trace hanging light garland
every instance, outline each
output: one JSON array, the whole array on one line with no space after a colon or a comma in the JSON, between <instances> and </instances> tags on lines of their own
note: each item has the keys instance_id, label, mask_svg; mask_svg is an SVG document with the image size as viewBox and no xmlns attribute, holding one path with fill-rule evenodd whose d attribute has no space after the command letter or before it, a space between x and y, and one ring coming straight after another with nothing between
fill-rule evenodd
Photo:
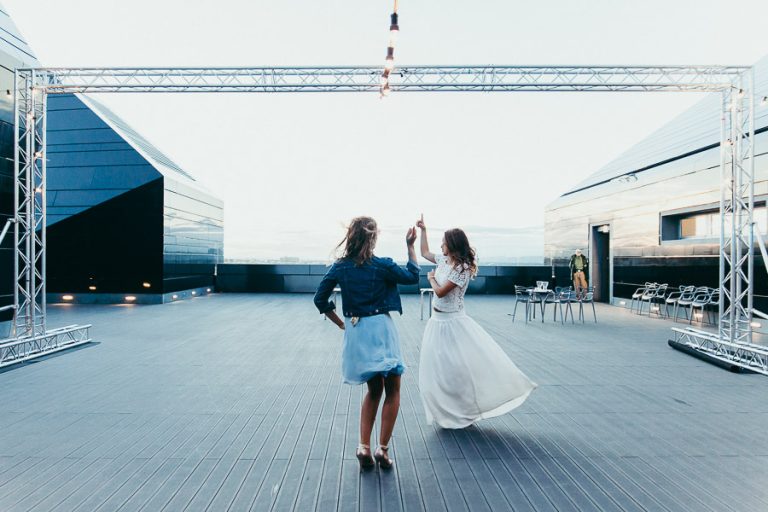
<instances>
[{"instance_id":1,"label":"hanging light garland","mask_svg":"<svg viewBox=\"0 0 768 512\"><path fill-rule=\"evenodd\" d=\"M397 8L398 0L395 0L393 12L390 17L389 42L387 49L387 53L383 72L381 76L380 87L380 94L382 98L388 95L390 91L389 78L390 74L394 68L394 49L399 31Z\"/></svg>"}]
</instances>

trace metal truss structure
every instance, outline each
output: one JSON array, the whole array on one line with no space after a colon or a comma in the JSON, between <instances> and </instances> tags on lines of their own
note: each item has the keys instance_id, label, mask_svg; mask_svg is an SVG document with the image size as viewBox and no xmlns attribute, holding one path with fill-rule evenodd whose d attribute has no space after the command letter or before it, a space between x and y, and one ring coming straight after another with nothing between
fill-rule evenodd
<instances>
[{"instance_id":1,"label":"metal truss structure","mask_svg":"<svg viewBox=\"0 0 768 512\"><path fill-rule=\"evenodd\" d=\"M15 98L15 179L14 198L15 208L14 227L15 269L16 279L14 289L15 313L11 336L40 336L46 333L45 255L46 191L46 160L44 156L46 141L46 103L45 92L35 87L39 77L35 71L25 73L16 73Z\"/></svg>"},{"instance_id":2,"label":"metal truss structure","mask_svg":"<svg viewBox=\"0 0 768 512\"><path fill-rule=\"evenodd\" d=\"M675 339L671 342L689 348L727 365L735 366L768 375L768 349L760 345L741 343L735 343L711 333L691 328L673 328Z\"/></svg>"},{"instance_id":3,"label":"metal truss structure","mask_svg":"<svg viewBox=\"0 0 768 512\"><path fill-rule=\"evenodd\" d=\"M696 350L728 353L735 364L751 368L764 349L751 343L752 296L753 282L754 97L752 68L743 66L399 66L389 73L388 86L392 92L494 92L517 91L569 92L718 92L722 94L722 154L719 333L717 337L698 331L688 331L685 338ZM20 69L16 71L15 100L16 136L15 146L16 210L14 221L16 276L13 336L16 340L47 336L45 321L45 148L46 98L48 94L83 93L148 93L233 92L237 93L380 92L382 67L336 67L140 68L48 68ZM716 339L719 349L711 348Z\"/></svg>"},{"instance_id":4,"label":"metal truss structure","mask_svg":"<svg viewBox=\"0 0 768 512\"><path fill-rule=\"evenodd\" d=\"M79 326L74 325L48 331L41 335L16 338L0 342L0 368L71 348L91 342L89 331L91 325Z\"/></svg>"},{"instance_id":5,"label":"metal truss structure","mask_svg":"<svg viewBox=\"0 0 768 512\"><path fill-rule=\"evenodd\" d=\"M400 66L389 74L390 90L403 92L468 91L479 92L510 91L721 91L730 87L747 68L735 66L501 66ZM55 68L34 70L42 80L37 85L51 93L145 92L379 92L382 67L272 67L265 68Z\"/></svg>"},{"instance_id":6,"label":"metal truss structure","mask_svg":"<svg viewBox=\"0 0 768 512\"><path fill-rule=\"evenodd\" d=\"M719 338L738 343L750 343L752 338L753 283L755 230L753 214L754 194L754 95L745 93L753 90L753 73L749 71L737 79L735 86L722 92L721 147L720 253L719 264L720 297L719 308Z\"/></svg>"}]
</instances>

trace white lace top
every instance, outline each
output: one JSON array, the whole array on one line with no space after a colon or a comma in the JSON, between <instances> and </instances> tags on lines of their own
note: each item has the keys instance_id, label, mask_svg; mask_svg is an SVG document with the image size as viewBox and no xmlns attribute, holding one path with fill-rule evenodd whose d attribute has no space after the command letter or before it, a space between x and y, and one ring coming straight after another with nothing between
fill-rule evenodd
<instances>
[{"instance_id":1,"label":"white lace top","mask_svg":"<svg viewBox=\"0 0 768 512\"><path fill-rule=\"evenodd\" d=\"M440 299L435 293L433 300L433 307L442 312L456 312L463 311L464 307L464 296L471 277L471 273L467 265L454 267L449 264L447 257L441 254L435 254L437 266L435 270L435 279L440 287L449 281L458 285Z\"/></svg>"}]
</instances>

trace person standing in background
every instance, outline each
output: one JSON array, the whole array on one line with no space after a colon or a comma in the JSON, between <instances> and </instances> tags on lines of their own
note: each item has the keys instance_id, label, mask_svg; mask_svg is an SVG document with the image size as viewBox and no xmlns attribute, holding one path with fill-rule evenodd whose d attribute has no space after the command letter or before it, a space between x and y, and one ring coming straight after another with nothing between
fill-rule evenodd
<instances>
[{"instance_id":1,"label":"person standing in background","mask_svg":"<svg viewBox=\"0 0 768 512\"><path fill-rule=\"evenodd\" d=\"M587 275L588 269L588 258L582 254L581 249L576 249L574 254L571 256L569 266L571 274L571 277L576 294L579 299L585 294L588 284L588 279Z\"/></svg>"}]
</instances>

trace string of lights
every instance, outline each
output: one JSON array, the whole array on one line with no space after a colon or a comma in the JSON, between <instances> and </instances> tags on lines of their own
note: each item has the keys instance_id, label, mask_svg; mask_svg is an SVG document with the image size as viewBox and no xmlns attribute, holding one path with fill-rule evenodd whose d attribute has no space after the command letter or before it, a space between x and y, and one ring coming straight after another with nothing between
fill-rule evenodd
<instances>
[{"instance_id":1,"label":"string of lights","mask_svg":"<svg viewBox=\"0 0 768 512\"><path fill-rule=\"evenodd\" d=\"M394 49L399 31L398 16L397 12L398 0L395 0L393 12L390 17L389 41L387 49L387 52L384 69L381 76L380 90L380 94L382 98L388 95L390 91L389 77L394 68Z\"/></svg>"}]
</instances>

